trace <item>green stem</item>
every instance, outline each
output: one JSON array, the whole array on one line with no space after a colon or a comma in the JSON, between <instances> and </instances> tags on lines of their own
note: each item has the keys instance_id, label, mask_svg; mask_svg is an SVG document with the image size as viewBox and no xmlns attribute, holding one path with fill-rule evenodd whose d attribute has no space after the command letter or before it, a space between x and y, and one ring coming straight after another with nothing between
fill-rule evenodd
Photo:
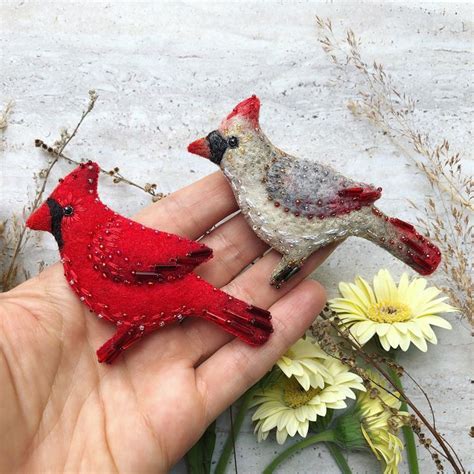
<instances>
[{"instance_id":1,"label":"green stem","mask_svg":"<svg viewBox=\"0 0 474 474\"><path fill-rule=\"evenodd\" d=\"M331 455L338 466L340 470L341 474L353 474L340 448L335 443L327 442L326 445Z\"/></svg>"},{"instance_id":2,"label":"green stem","mask_svg":"<svg viewBox=\"0 0 474 474\"><path fill-rule=\"evenodd\" d=\"M269 474L273 473L277 466L287 459L291 455L300 450L320 442L327 442L335 440L335 434L333 430L327 430L308 437L301 441L294 444L281 453L264 469L263 474Z\"/></svg>"},{"instance_id":3,"label":"green stem","mask_svg":"<svg viewBox=\"0 0 474 474\"><path fill-rule=\"evenodd\" d=\"M188 474L210 474L211 470L212 457L216 440L216 422L214 421L206 430L197 443L189 450L185 456Z\"/></svg>"},{"instance_id":4,"label":"green stem","mask_svg":"<svg viewBox=\"0 0 474 474\"><path fill-rule=\"evenodd\" d=\"M256 384L246 392L241 399L241 404L238 412L233 424L234 425L234 429L230 431L225 443L217 464L214 474L224 474L226 470L229 460L234 448L234 444L242 426L246 414L249 408L250 403L257 388Z\"/></svg>"},{"instance_id":5,"label":"green stem","mask_svg":"<svg viewBox=\"0 0 474 474\"><path fill-rule=\"evenodd\" d=\"M417 451L414 434L412 428L409 426L403 426L402 429L405 441L405 446L410 474L419 474L420 472L418 462ZM403 390L402 384L400 379L398 375L394 369L388 366L387 367L388 371L398 389ZM408 406L406 402L402 401L400 408L400 410L404 411L408 411Z\"/></svg>"}]
</instances>

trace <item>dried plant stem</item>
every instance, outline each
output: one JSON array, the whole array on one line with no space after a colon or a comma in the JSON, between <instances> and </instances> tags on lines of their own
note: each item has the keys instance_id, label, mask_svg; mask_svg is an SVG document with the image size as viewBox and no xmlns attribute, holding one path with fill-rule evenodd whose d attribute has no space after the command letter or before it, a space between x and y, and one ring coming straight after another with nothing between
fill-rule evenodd
<instances>
[{"instance_id":1,"label":"dried plant stem","mask_svg":"<svg viewBox=\"0 0 474 474\"><path fill-rule=\"evenodd\" d=\"M429 430L440 446L442 455L451 465L456 473L460 474L465 471L463 466L453 448L446 442L444 438L428 420L424 415L406 394L403 388L397 385L396 381L392 378L388 372L377 360L364 350L356 340L352 336L349 331L342 330L336 322L331 318L329 318L322 312L321 317L328 321L337 334L350 344L351 348L365 363L374 368L380 373L399 394L399 399L410 407L425 427ZM380 388L386 390L384 387L379 385ZM395 396L391 391L390 393Z\"/></svg>"},{"instance_id":2,"label":"dried plant stem","mask_svg":"<svg viewBox=\"0 0 474 474\"><path fill-rule=\"evenodd\" d=\"M405 445L410 474L419 474L420 472L418 462L417 452L414 434L411 427L404 425L402 429L405 441ZM389 366L387 368L389 374L392 378L399 393L403 389L401 381L398 375L394 369ZM402 399L400 409L402 411L408 411L408 407L406 401ZM433 422L433 426L435 429L435 425Z\"/></svg>"},{"instance_id":3,"label":"dried plant stem","mask_svg":"<svg viewBox=\"0 0 474 474\"><path fill-rule=\"evenodd\" d=\"M92 110L98 97L94 91L89 91L89 101L87 109L83 111L80 119L71 134L65 133L62 138L58 149L56 155L52 160L42 175L42 182L31 207L31 212L33 212L39 207L51 172L58 161L61 154L66 147L76 135L85 118ZM16 261L24 243L25 237L28 231L25 225L20 233L13 251L13 254L7 271L3 278L3 282L2 286L4 291L10 288L12 284L12 277L15 273Z\"/></svg>"},{"instance_id":4,"label":"dried plant stem","mask_svg":"<svg viewBox=\"0 0 474 474\"><path fill-rule=\"evenodd\" d=\"M409 157L418 169L425 173L430 182L438 182L436 185L454 201L471 210L474 210L474 204L469 202L467 198L463 196L450 176L440 164L435 164L433 170L421 163L417 159L414 153L401 143L393 134L393 130L383 117L380 117L381 121L378 125L384 133L391 141L405 156ZM414 147L419 137L415 137L410 129L405 126L399 130L400 135L408 139ZM354 115L359 115L356 110L357 106L354 102L349 102L349 108ZM424 148L418 152L430 160L429 151ZM439 180L439 175L442 175L444 182ZM445 145L444 141L441 146Z\"/></svg>"},{"instance_id":5,"label":"dried plant stem","mask_svg":"<svg viewBox=\"0 0 474 474\"><path fill-rule=\"evenodd\" d=\"M83 113L72 133L68 134L66 130L61 133L61 139L56 142L51 146L39 139L35 139L35 146L39 147L52 156L46 168L40 171L39 176L41 180L40 184L32 204L28 211L33 212L38 208L42 200L45 189L52 170L60 158L79 166L80 162L71 158L63 153L65 148L76 135L85 118L92 110L98 97L95 91L89 91L89 101L87 109ZM14 239L15 244L13 248L12 256L7 270L0 278L0 288L5 291L11 288L16 280L17 270L17 261L20 254L27 242L30 234L25 226L17 226L18 232ZM164 197L163 193L157 191L157 184L147 183L143 186L132 181L121 174L119 168L117 166L112 170L108 171L100 167L100 171L112 178L114 183L123 183L139 189L151 196L154 203ZM11 106L3 114L7 119ZM16 225L17 220L13 219L12 222Z\"/></svg>"},{"instance_id":6,"label":"dried plant stem","mask_svg":"<svg viewBox=\"0 0 474 474\"><path fill-rule=\"evenodd\" d=\"M343 39L339 39L335 36L330 19L315 18L320 32L319 41L335 66L343 73L340 80L357 87L356 98L348 102L348 107L354 116L367 119L384 133L416 166L425 176L434 192L435 198L426 197L424 205L420 207L415 203L408 201L419 213L418 222L425 232L439 247L443 256L441 269L444 274L447 287L443 288L463 315L474 325L474 284L471 253L472 245L472 212L474 208L474 183L473 178L464 174L462 168L463 164L461 154L450 150L450 145L447 139L432 140L428 133L419 130L415 122L416 101L400 91L386 72L382 64L375 62L371 64L363 60L360 48L361 41L350 28ZM410 144L410 151L404 144Z\"/></svg>"},{"instance_id":7,"label":"dried plant stem","mask_svg":"<svg viewBox=\"0 0 474 474\"><path fill-rule=\"evenodd\" d=\"M7 128L8 124L8 120L11 113L13 109L14 102L13 101L9 101L6 105L2 112L0 112L0 130Z\"/></svg>"},{"instance_id":8,"label":"dried plant stem","mask_svg":"<svg viewBox=\"0 0 474 474\"><path fill-rule=\"evenodd\" d=\"M150 194L155 202L161 199L165 196L164 194L156 191L156 184L148 184L144 186L136 183L119 173L118 167L108 171L101 167L99 167L100 172L108 176L112 176L114 179L114 183L122 182L126 184L139 189L148 194ZM35 146L40 147L48 153L58 158L61 158L72 164L80 165L82 163L61 152L57 151L40 139L35 139Z\"/></svg>"}]
</instances>

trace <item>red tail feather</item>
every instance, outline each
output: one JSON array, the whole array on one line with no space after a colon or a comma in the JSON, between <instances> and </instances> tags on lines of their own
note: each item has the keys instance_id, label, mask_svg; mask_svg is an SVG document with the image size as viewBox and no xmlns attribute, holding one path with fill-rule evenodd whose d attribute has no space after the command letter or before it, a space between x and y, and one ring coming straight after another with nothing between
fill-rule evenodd
<instances>
[{"instance_id":1,"label":"red tail feather","mask_svg":"<svg viewBox=\"0 0 474 474\"><path fill-rule=\"evenodd\" d=\"M429 239L418 233L414 226L397 218L390 218L384 215L377 209L373 207L373 214L378 217L372 230L374 237L378 244L382 246L391 253L406 263L416 271L422 275L429 275L435 271L441 260L441 252Z\"/></svg>"},{"instance_id":2,"label":"red tail feather","mask_svg":"<svg viewBox=\"0 0 474 474\"><path fill-rule=\"evenodd\" d=\"M390 218L388 222L395 228L400 237L400 241L407 247L407 258L405 261L416 271L423 275L428 275L434 272L438 266L441 260L441 252L432 242L417 232L415 228L410 224L396 218Z\"/></svg>"},{"instance_id":3,"label":"red tail feather","mask_svg":"<svg viewBox=\"0 0 474 474\"><path fill-rule=\"evenodd\" d=\"M126 326L122 326L114 335L114 336L104 343L97 351L98 361L101 363L105 362L110 364L125 350L142 337L144 331L140 331L137 327L128 325Z\"/></svg>"},{"instance_id":4,"label":"red tail feather","mask_svg":"<svg viewBox=\"0 0 474 474\"><path fill-rule=\"evenodd\" d=\"M204 310L202 316L207 319L217 324L228 332L241 339L245 342L252 345L260 345L266 342L273 330L270 313L264 309L251 305L222 293L225 297L226 301L224 305Z\"/></svg>"}]
</instances>

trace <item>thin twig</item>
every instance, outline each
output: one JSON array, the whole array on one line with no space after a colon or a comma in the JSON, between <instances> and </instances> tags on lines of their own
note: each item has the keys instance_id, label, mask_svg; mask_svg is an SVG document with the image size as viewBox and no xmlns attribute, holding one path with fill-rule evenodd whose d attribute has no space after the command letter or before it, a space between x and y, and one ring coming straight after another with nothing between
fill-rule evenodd
<instances>
[{"instance_id":1,"label":"thin twig","mask_svg":"<svg viewBox=\"0 0 474 474\"><path fill-rule=\"evenodd\" d=\"M155 202L165 197L165 193L156 192L157 184L147 184L143 186L134 182L122 175L117 167L109 171L101 167L99 167L100 172L114 179L115 184L122 182L126 184L139 189L152 196L153 201ZM61 152L60 153L40 139L35 139L35 147L40 147L50 154L63 159L72 164L78 165L82 163Z\"/></svg>"},{"instance_id":2,"label":"thin twig","mask_svg":"<svg viewBox=\"0 0 474 474\"><path fill-rule=\"evenodd\" d=\"M429 220L421 217L418 220L426 234L431 237L440 248L443 258L441 269L445 274L445 280L449 286L445 289L462 314L474 325L474 286L471 255L472 235L471 219L474 208L474 182L472 178L463 174L461 154L451 151L448 139L432 140L428 134L419 130L415 122L416 101L396 87L381 63L368 64L363 58L360 49L361 41L350 28L340 40L334 33L331 20L316 17L320 44L335 66L341 71L338 80L344 81L357 88L356 99L348 101L348 107L354 116L365 118L381 130L416 166L426 176L437 198L426 198L425 206L421 209L414 203L409 201L413 208L431 217ZM404 143L409 144L414 153L406 147Z\"/></svg>"},{"instance_id":3,"label":"thin twig","mask_svg":"<svg viewBox=\"0 0 474 474\"><path fill-rule=\"evenodd\" d=\"M95 91L89 91L89 101L87 109L83 111L80 119L70 135L65 133L61 139L56 155L42 175L42 183L37 193L32 205L31 212L33 212L39 207L51 172L53 168L58 161L61 154L66 147L76 135L85 118L92 110L98 97ZM26 226L24 226L19 234L8 269L4 277L2 286L3 290L9 289L12 283L11 278L15 271L17 258L22 248L27 230Z\"/></svg>"},{"instance_id":4,"label":"thin twig","mask_svg":"<svg viewBox=\"0 0 474 474\"><path fill-rule=\"evenodd\" d=\"M385 369L382 368L378 362L365 351L353 337L349 331L349 337L345 333L333 320L322 314L321 316L332 326L334 330L348 342L349 342L353 350L368 364L376 369L390 384L400 394L399 398L406 402L421 421L432 434L437 441L443 452L445 458L449 461L456 473L460 473L465 472L464 468L457 455L453 456L452 452L455 453L452 447L446 443L443 436L437 431L413 402L409 399L404 390L395 383Z\"/></svg>"},{"instance_id":5,"label":"thin twig","mask_svg":"<svg viewBox=\"0 0 474 474\"><path fill-rule=\"evenodd\" d=\"M13 109L14 103L11 99L6 105L2 112L0 112L0 130L7 128L8 124L8 120L11 113Z\"/></svg>"}]
</instances>

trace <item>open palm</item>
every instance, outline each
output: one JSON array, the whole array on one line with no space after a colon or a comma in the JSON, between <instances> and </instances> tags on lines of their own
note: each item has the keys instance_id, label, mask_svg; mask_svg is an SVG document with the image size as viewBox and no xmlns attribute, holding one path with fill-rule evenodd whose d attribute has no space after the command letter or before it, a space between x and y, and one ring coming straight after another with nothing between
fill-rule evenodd
<instances>
[{"instance_id":1,"label":"open palm","mask_svg":"<svg viewBox=\"0 0 474 474\"><path fill-rule=\"evenodd\" d=\"M198 273L213 284L248 302L272 310L275 331L268 343L259 348L249 347L207 321L190 319L181 324L155 332L121 356L112 366L98 364L95 351L114 332L114 327L90 314L70 289L64 278L61 265L55 264L37 276L0 297L0 472L91 471L166 472L196 442L208 425L228 406L268 371L281 354L304 332L324 303L324 291L318 283L303 279L327 256L329 249L315 254L300 273L278 291L268 284L269 276L279 257L254 235L241 215L235 215L204 237L203 241L214 250L214 259L200 267ZM236 210L236 203L222 173L215 173L145 209L134 219L151 227L196 239Z\"/></svg>"}]
</instances>

